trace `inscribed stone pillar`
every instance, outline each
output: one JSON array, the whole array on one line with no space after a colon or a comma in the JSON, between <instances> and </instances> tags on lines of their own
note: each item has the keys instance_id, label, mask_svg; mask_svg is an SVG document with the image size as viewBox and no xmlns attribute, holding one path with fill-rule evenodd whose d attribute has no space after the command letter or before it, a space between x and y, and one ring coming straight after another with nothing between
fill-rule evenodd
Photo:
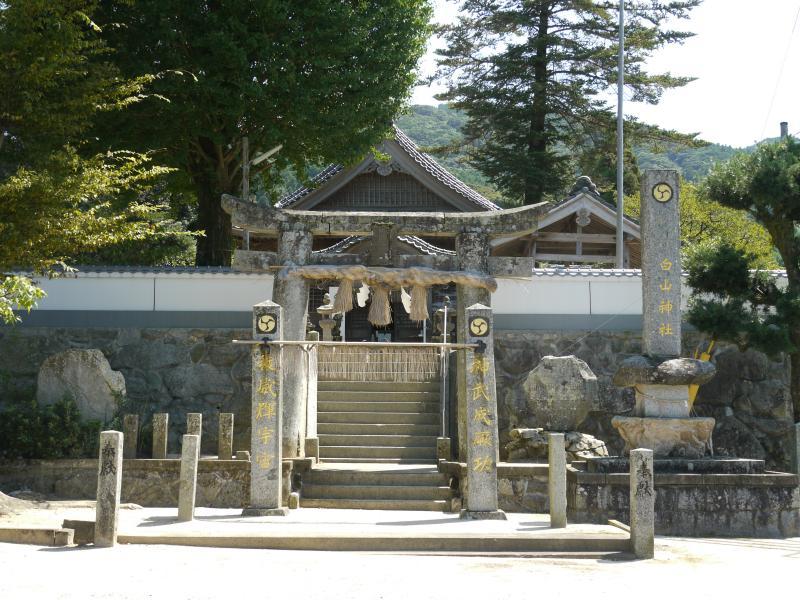
<instances>
[{"instance_id":1,"label":"inscribed stone pillar","mask_svg":"<svg viewBox=\"0 0 800 600\"><path fill-rule=\"evenodd\" d=\"M663 357L678 357L681 352L681 280L679 202L679 176L676 170L647 170L642 180L641 197L642 263L643 283L643 351L645 355Z\"/></svg>"},{"instance_id":2,"label":"inscribed stone pillar","mask_svg":"<svg viewBox=\"0 0 800 600\"><path fill-rule=\"evenodd\" d=\"M465 351L466 399L466 458L467 468L465 496L466 506L461 517L485 519L505 519L505 514L498 509L497 486L498 430L496 388L493 348L493 319L491 309L481 304L476 304L466 309L467 334L466 343L479 345L477 349Z\"/></svg>"},{"instance_id":3,"label":"inscribed stone pillar","mask_svg":"<svg viewBox=\"0 0 800 600\"><path fill-rule=\"evenodd\" d=\"M468 272L484 274L488 274L489 237L486 233L468 232L456 235L456 248L459 270ZM485 306L491 306L491 293L485 289L461 285L457 285L457 328L456 332L457 342L462 343L467 338L465 309L475 304L481 304ZM456 382L458 437L458 459L463 461L467 455L466 432L466 402L465 353L460 351L457 355L457 369L458 375Z\"/></svg>"},{"instance_id":4,"label":"inscribed stone pillar","mask_svg":"<svg viewBox=\"0 0 800 600\"><path fill-rule=\"evenodd\" d=\"M152 427L153 425L153 436L152 459L165 459L167 455L168 445L168 425L169 417L168 413L157 413L153 415Z\"/></svg>"},{"instance_id":5,"label":"inscribed stone pillar","mask_svg":"<svg viewBox=\"0 0 800 600\"><path fill-rule=\"evenodd\" d=\"M549 476L548 481L550 520L551 528L563 528L567 526L567 492L565 435L561 433L549 433L548 438Z\"/></svg>"},{"instance_id":6,"label":"inscribed stone pillar","mask_svg":"<svg viewBox=\"0 0 800 600\"><path fill-rule=\"evenodd\" d=\"M94 542L96 546L105 547L111 547L116 544L120 505L123 449L123 433L115 431L103 431L100 435L97 491L95 537Z\"/></svg>"},{"instance_id":7,"label":"inscribed stone pillar","mask_svg":"<svg viewBox=\"0 0 800 600\"><path fill-rule=\"evenodd\" d=\"M312 456L318 458L319 450L319 444L317 428L318 365L318 346L312 345L307 352L307 378L308 384L307 388L306 417L306 433L305 454L307 457ZM319 342L319 332L313 331L307 334L307 340L311 342Z\"/></svg>"},{"instance_id":8,"label":"inscribed stone pillar","mask_svg":"<svg viewBox=\"0 0 800 600\"><path fill-rule=\"evenodd\" d=\"M282 507L282 449L281 436L282 414L282 369L285 365L285 356L280 345L252 345L251 468L250 498L249 505L242 513L246 516L286 515L288 511ZM270 300L253 306L253 339L263 341L281 341L284 321L282 308Z\"/></svg>"},{"instance_id":9,"label":"inscribed stone pillar","mask_svg":"<svg viewBox=\"0 0 800 600\"><path fill-rule=\"evenodd\" d=\"M218 434L218 451L217 455L219 460L230 460L233 456L233 441L234 413L219 413Z\"/></svg>"},{"instance_id":10,"label":"inscribed stone pillar","mask_svg":"<svg viewBox=\"0 0 800 600\"><path fill-rule=\"evenodd\" d=\"M304 441L306 425L307 367L303 349L299 347L285 347L283 351L284 368L282 377L284 399L283 410L282 452L285 457L290 458L304 456ZM282 326L283 339L295 341L305 340L308 308L308 285L305 279L293 276L284 268L275 278L273 301L284 309L284 320ZM281 230L278 236L278 263L285 267L306 265L311 255L313 236L306 230Z\"/></svg>"},{"instance_id":11,"label":"inscribed stone pillar","mask_svg":"<svg viewBox=\"0 0 800 600\"><path fill-rule=\"evenodd\" d=\"M124 438L123 459L135 459L137 454L138 435L139 425L139 416L136 414L127 414L123 416L123 434Z\"/></svg>"},{"instance_id":12,"label":"inscribed stone pillar","mask_svg":"<svg viewBox=\"0 0 800 600\"><path fill-rule=\"evenodd\" d=\"M186 430L186 434L192 435L196 435L200 438L200 442L202 442L202 413L187 413Z\"/></svg>"},{"instance_id":13,"label":"inscribed stone pillar","mask_svg":"<svg viewBox=\"0 0 800 600\"><path fill-rule=\"evenodd\" d=\"M194 517L199 451L200 437L196 435L186 434L182 439L181 459L179 489L178 516L178 521L192 521Z\"/></svg>"},{"instance_id":14,"label":"inscribed stone pillar","mask_svg":"<svg viewBox=\"0 0 800 600\"><path fill-rule=\"evenodd\" d=\"M639 448L630 451L630 531L632 550L636 558L654 558L654 512L655 498L653 464L653 450Z\"/></svg>"}]
</instances>

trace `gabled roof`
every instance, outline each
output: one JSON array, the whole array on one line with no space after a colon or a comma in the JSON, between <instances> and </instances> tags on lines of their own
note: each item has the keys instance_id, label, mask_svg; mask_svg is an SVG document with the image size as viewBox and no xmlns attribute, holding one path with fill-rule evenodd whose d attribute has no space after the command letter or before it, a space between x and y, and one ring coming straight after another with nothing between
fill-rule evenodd
<instances>
[{"instance_id":1,"label":"gabled roof","mask_svg":"<svg viewBox=\"0 0 800 600\"><path fill-rule=\"evenodd\" d=\"M431 255L442 255L455 256L457 252L436 246L416 236L397 236L397 240L405 243L419 250L422 254ZM314 254L341 254L357 244L370 239L370 236L348 236L329 247L311 252Z\"/></svg>"},{"instance_id":2,"label":"gabled roof","mask_svg":"<svg viewBox=\"0 0 800 600\"><path fill-rule=\"evenodd\" d=\"M483 210L500 210L500 207L466 185L448 171L427 154L422 152L408 136L394 125L394 136L384 141L380 147L380 151L391 156L391 163L409 173L423 185L457 208L468 211ZM296 208L309 209L318 204L331 195L357 176L372 168L381 169L384 165L371 154L356 166L347 168L339 164L331 164L313 178L308 186L301 187L280 199L275 208Z\"/></svg>"}]
</instances>

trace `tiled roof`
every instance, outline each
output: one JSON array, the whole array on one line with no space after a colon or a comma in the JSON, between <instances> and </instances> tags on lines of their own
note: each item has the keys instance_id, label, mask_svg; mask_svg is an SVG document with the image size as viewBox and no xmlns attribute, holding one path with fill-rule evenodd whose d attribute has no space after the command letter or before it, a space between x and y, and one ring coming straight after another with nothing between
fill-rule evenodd
<instances>
[{"instance_id":1,"label":"tiled roof","mask_svg":"<svg viewBox=\"0 0 800 600\"><path fill-rule=\"evenodd\" d=\"M394 126L394 134L395 140L419 166L440 182L466 199L485 210L500 210L500 207L466 185L453 175L427 154L420 151L414 142L404 133L398 127ZM276 208L288 208L319 187L332 177L341 171L344 167L338 164L330 164L311 180L310 186L304 186L285 196L276 203Z\"/></svg>"},{"instance_id":2,"label":"tiled roof","mask_svg":"<svg viewBox=\"0 0 800 600\"><path fill-rule=\"evenodd\" d=\"M326 181L341 171L344 167L338 164L330 164L319 173L311 179L309 188L304 186L281 198L275 205L278 208L287 208L307 195Z\"/></svg>"}]
</instances>

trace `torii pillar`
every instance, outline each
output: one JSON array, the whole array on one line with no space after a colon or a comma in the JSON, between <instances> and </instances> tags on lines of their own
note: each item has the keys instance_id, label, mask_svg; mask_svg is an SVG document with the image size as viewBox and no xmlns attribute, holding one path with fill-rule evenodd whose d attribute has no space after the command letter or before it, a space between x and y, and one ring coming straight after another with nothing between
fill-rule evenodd
<instances>
[{"instance_id":1,"label":"torii pillar","mask_svg":"<svg viewBox=\"0 0 800 600\"><path fill-rule=\"evenodd\" d=\"M292 267L306 265L311 257L313 237L309 230L296 224L284 224L278 231L278 263L284 267L275 278L273 294L273 301L283 307L283 340L305 341L309 292L308 283L304 278L291 276L288 271ZM282 458L301 458L305 456L306 406L308 395L308 367L306 352L300 346L288 346L284 348L282 371L283 393Z\"/></svg>"}]
</instances>

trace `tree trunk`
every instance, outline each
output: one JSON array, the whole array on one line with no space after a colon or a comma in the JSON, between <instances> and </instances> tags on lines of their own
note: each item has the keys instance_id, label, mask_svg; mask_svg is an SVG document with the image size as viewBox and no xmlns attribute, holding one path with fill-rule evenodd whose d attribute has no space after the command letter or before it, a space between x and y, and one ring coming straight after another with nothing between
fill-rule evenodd
<instances>
[{"instance_id":1,"label":"tree trunk","mask_svg":"<svg viewBox=\"0 0 800 600\"><path fill-rule=\"evenodd\" d=\"M544 194L544 179L542 175L549 167L546 160L547 144L546 127L547 109L548 59L547 55L550 8L549 3L545 2L540 5L537 20L537 30L535 43L536 51L533 63L534 75L533 95L527 141L528 164L525 175L524 204L528 205L537 203L542 201Z\"/></svg>"},{"instance_id":2,"label":"tree trunk","mask_svg":"<svg viewBox=\"0 0 800 600\"><path fill-rule=\"evenodd\" d=\"M205 152L206 156L200 157L196 154L190 159L189 170L197 195L198 206L196 227L206 234L202 237L197 238L196 266L230 266L232 261L234 245L230 215L223 210L221 204L222 193L234 193L225 165L218 162L212 164L209 159L210 152Z\"/></svg>"}]
</instances>

